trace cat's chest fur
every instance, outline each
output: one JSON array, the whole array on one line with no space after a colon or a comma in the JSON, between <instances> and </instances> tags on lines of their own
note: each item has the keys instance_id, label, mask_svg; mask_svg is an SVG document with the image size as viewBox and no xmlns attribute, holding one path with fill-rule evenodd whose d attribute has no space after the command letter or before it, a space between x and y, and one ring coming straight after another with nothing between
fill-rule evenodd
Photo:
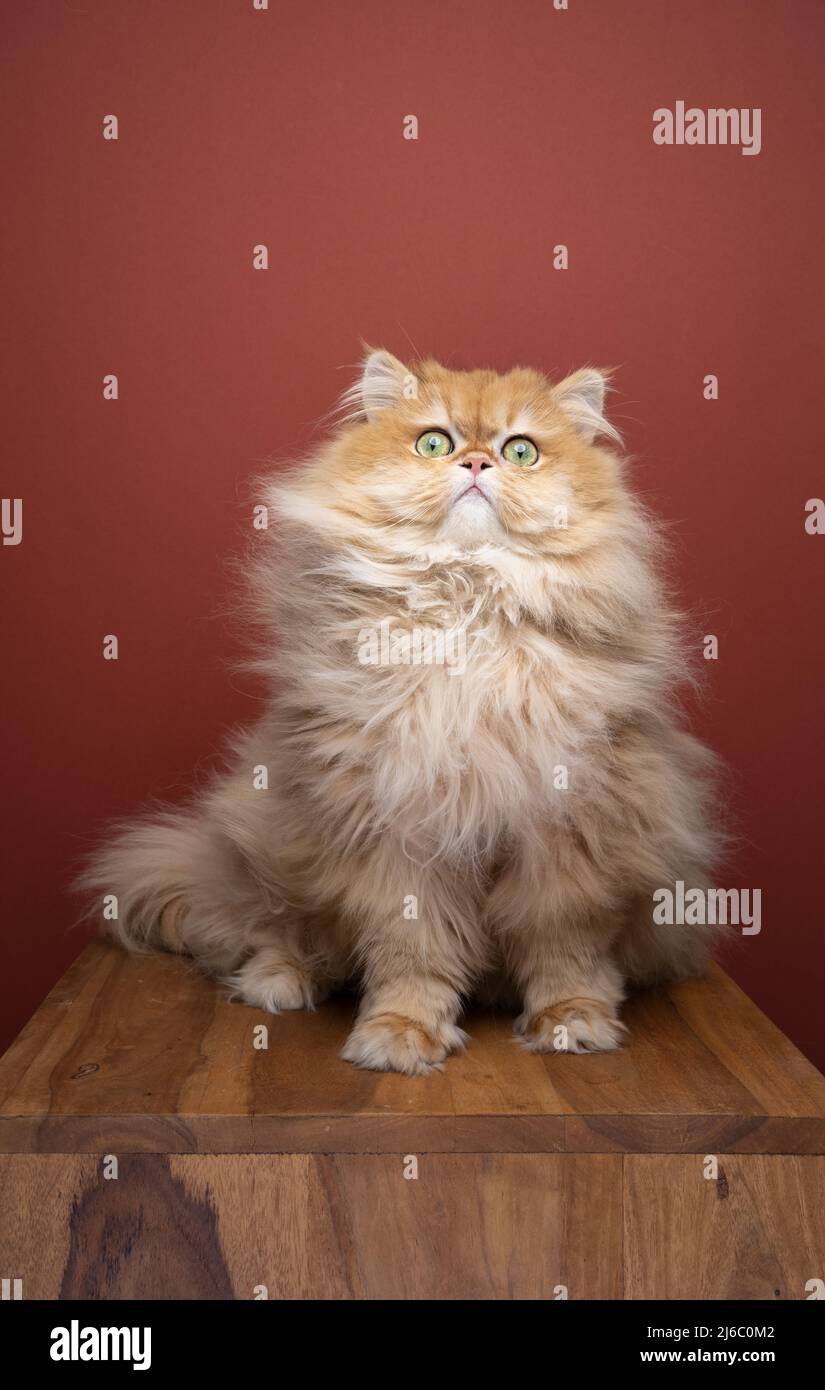
<instances>
[{"instance_id":1,"label":"cat's chest fur","mask_svg":"<svg viewBox=\"0 0 825 1390\"><path fill-rule=\"evenodd\" d=\"M336 562L321 623L309 621L318 604L302 603L299 589L290 627L298 645L287 644L287 699L294 711L290 726L301 729L294 755L317 768L317 800L345 822L398 834L413 853L475 857L495 848L504 837L532 833L536 823L570 816L598 792L605 759L610 757L611 730L649 696L644 671L611 634L606 640L576 626L575 615L588 601L557 568L513 562L498 553L489 565L426 567L419 574L359 559Z\"/></svg>"},{"instance_id":2,"label":"cat's chest fur","mask_svg":"<svg viewBox=\"0 0 825 1390\"><path fill-rule=\"evenodd\" d=\"M387 824L446 853L474 853L535 822L569 814L571 799L585 795L595 750L602 747L616 692L607 687L592 655L533 623L515 620L491 604L476 611L457 610L439 629L422 623L419 615L402 611L383 624L376 636L366 628L356 676L349 688L348 717L356 722L363 770L369 781L371 799Z\"/></svg>"}]
</instances>

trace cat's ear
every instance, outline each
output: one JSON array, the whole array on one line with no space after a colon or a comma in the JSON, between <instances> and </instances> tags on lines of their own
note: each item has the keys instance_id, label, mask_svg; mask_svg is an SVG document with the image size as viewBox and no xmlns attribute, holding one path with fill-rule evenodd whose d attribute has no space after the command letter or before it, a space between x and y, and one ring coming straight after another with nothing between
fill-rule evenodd
<instances>
[{"instance_id":1,"label":"cat's ear","mask_svg":"<svg viewBox=\"0 0 825 1390\"><path fill-rule=\"evenodd\" d=\"M403 399L416 398L418 390L418 382L414 373L390 353L384 349L374 350L363 344L365 352L360 377L344 392L330 418L336 419L340 425L366 420L372 421L378 418L383 411L399 403Z\"/></svg>"},{"instance_id":2,"label":"cat's ear","mask_svg":"<svg viewBox=\"0 0 825 1390\"><path fill-rule=\"evenodd\" d=\"M386 350L370 350L365 358L361 377L357 389L362 403L363 411L368 420L372 421L384 410L398 404L404 397L407 382L414 379L406 366Z\"/></svg>"},{"instance_id":3,"label":"cat's ear","mask_svg":"<svg viewBox=\"0 0 825 1390\"><path fill-rule=\"evenodd\" d=\"M570 375L553 388L554 399L575 426L579 434L589 443L601 435L620 443L619 431L606 419L604 412L606 394L609 388L609 375L592 368L585 368Z\"/></svg>"}]
</instances>

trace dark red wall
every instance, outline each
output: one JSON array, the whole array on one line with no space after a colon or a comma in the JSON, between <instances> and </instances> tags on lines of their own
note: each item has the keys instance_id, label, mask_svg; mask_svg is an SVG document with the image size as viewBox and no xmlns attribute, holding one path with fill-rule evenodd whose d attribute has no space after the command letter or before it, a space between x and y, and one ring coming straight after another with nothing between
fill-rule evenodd
<instances>
[{"instance_id":1,"label":"dark red wall","mask_svg":"<svg viewBox=\"0 0 825 1390\"><path fill-rule=\"evenodd\" d=\"M366 340L402 355L414 347L460 365L531 363L555 374L586 363L619 366L613 416L625 432L639 488L673 528L676 578L692 615L694 639L716 632L721 650L694 725L728 759L742 843L721 884L763 889L763 934L743 940L731 968L751 994L814 1059L825 1066L822 1008L823 538L805 534L805 502L825 490L818 423L823 392L822 274L825 7L817 0L571 0L565 13L548 0L274 1L261 13L247 0L9 0L4 6L0 131L11 160L11 194L2 217L5 306L2 496L24 498L24 543L1 548L3 707L11 734L3 760L3 1040L8 1041L81 945L65 888L80 855L108 817L133 810L151 793L176 796L209 766L226 726L254 713L254 687L230 671L242 645L220 610L231 588L228 566L248 523L246 482L265 460L304 451ZM656 147L651 113L682 98L692 105L762 108L763 152L751 158L730 147ZM120 400L102 400L102 376L119 374ZM102 660L102 636L119 635L120 661ZM254 244L269 245L270 270L251 269ZM704 374L719 374L720 400L703 400ZM119 116L120 140L102 140L102 117ZM551 268L556 243L570 246L570 270ZM420 119L418 142L401 138L406 114Z\"/></svg>"}]
</instances>

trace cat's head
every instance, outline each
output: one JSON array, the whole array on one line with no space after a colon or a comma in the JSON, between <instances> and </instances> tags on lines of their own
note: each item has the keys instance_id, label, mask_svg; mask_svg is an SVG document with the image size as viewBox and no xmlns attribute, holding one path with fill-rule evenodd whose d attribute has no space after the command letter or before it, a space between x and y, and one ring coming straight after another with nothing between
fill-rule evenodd
<instances>
[{"instance_id":1,"label":"cat's head","mask_svg":"<svg viewBox=\"0 0 825 1390\"><path fill-rule=\"evenodd\" d=\"M360 379L343 397L344 424L292 490L292 515L355 544L369 539L393 551L433 551L448 556L491 546L550 556L582 553L610 528L611 514L622 511L625 497L619 460L597 442L620 438L604 414L607 375L589 367L554 385L536 369L516 368L503 375L489 370L453 371L431 360L406 365L381 349L367 354Z\"/></svg>"}]
</instances>

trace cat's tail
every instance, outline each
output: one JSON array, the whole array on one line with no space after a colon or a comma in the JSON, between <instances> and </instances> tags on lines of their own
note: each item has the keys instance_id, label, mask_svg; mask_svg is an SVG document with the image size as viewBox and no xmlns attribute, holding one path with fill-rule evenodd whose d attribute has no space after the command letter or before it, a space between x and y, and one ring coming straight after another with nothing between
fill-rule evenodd
<instances>
[{"instance_id":1,"label":"cat's tail","mask_svg":"<svg viewBox=\"0 0 825 1390\"><path fill-rule=\"evenodd\" d=\"M130 950L166 950L180 952L187 950L182 931L182 914L196 882L207 848L208 832L203 820L190 813L171 810L158 812L142 820L117 827L111 839L94 853L75 884L88 900L88 919L96 920L102 931Z\"/></svg>"}]
</instances>

